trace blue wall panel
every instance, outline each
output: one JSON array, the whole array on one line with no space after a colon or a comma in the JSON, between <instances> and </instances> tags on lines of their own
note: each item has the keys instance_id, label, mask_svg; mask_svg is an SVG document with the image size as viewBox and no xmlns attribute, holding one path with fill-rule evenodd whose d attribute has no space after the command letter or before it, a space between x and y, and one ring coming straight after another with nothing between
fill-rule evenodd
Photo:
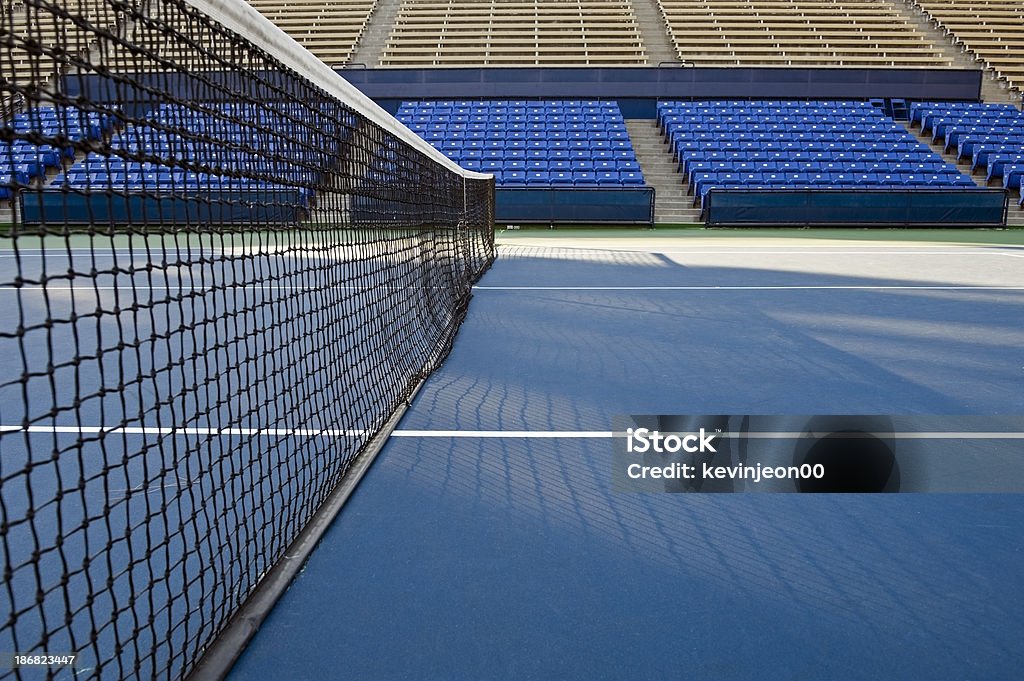
<instances>
[{"instance_id":1,"label":"blue wall panel","mask_svg":"<svg viewBox=\"0 0 1024 681\"><path fill-rule=\"evenodd\" d=\"M1007 198L1003 190L942 189L888 190L711 190L705 198L704 212L707 226L823 226L834 225L883 226L979 226L997 227L1005 225Z\"/></svg>"},{"instance_id":2,"label":"blue wall panel","mask_svg":"<svg viewBox=\"0 0 1024 681\"><path fill-rule=\"evenodd\" d=\"M569 223L652 224L654 211L654 190L648 187L629 189L605 189L497 188L496 193L496 221L500 223Z\"/></svg>"},{"instance_id":3,"label":"blue wall panel","mask_svg":"<svg viewBox=\"0 0 1024 681\"><path fill-rule=\"evenodd\" d=\"M625 117L654 118L653 101L660 99L764 98L773 99L847 99L898 98L922 100L976 100L980 98L981 72L976 70L936 69L746 68L676 67L546 68L454 68L344 69L339 71L348 81L375 100L428 99L506 99L510 98L577 99L610 99L620 101Z\"/></svg>"}]
</instances>

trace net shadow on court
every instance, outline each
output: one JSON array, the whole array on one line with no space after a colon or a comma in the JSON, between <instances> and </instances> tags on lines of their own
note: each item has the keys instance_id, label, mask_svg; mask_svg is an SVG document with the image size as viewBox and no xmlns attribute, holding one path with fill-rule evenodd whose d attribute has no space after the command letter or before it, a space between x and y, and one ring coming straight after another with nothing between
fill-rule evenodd
<instances>
[{"instance_id":1,"label":"net shadow on court","mask_svg":"<svg viewBox=\"0 0 1024 681\"><path fill-rule=\"evenodd\" d=\"M308 680L342 669L377 678L463 674L483 677L664 678L696 666L731 678L888 677L901 668L942 678L1007 675L1015 666L1022 589L1002 579L1020 545L1010 517L1021 509L1016 495L801 496L622 494L611 487L611 444L600 437L561 435L607 431L614 416L626 413L949 413L1019 413L1024 404L1018 392L1024 297L1018 264L1000 249L897 247L864 253L851 245L802 251L792 242L772 249L685 244L629 249L522 245L518 236L499 249L499 262L477 285L475 302L449 360L429 381L318 551L238 663L231 679L267 678L279 669Z\"/></svg>"}]
</instances>

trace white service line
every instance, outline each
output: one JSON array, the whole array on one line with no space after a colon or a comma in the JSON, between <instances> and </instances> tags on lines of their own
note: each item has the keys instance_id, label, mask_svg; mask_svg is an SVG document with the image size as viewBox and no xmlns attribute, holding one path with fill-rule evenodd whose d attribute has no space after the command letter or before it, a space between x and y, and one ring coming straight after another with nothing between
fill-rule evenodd
<instances>
[{"instance_id":1,"label":"white service line","mask_svg":"<svg viewBox=\"0 0 1024 681\"><path fill-rule=\"evenodd\" d=\"M805 291L825 290L844 291L898 291L902 290L943 291L1024 291L1024 286L924 285L687 285L669 286L661 285L639 286L521 286L517 285L499 286L477 285L471 288L475 291L620 292L658 291ZM445 287L402 287L334 285L319 287L266 284L228 285L212 288L195 288L187 286L92 286L84 284L80 286L0 286L0 292L72 292L121 291L126 292L159 291L178 292L188 296L199 294L227 293L244 290L308 292L312 293L329 290L365 291L449 290Z\"/></svg>"},{"instance_id":2,"label":"white service line","mask_svg":"<svg viewBox=\"0 0 1024 681\"><path fill-rule=\"evenodd\" d=\"M357 437L372 435L372 431L333 429L281 429L183 427L118 427L82 426L31 426L27 428L9 425L0 427L0 433L26 432L30 434L74 434L87 435L99 433L133 435L202 435L228 437L247 436L286 437L302 436ZM462 430L398 429L391 433L391 437L408 438L525 439L607 439L626 436L615 431L553 430ZM1006 431L923 431L919 432L870 432L872 436L880 438L934 440L959 439L1024 439L1024 432ZM744 439L798 439L821 436L800 431L752 431L716 433L717 436Z\"/></svg>"},{"instance_id":3,"label":"white service line","mask_svg":"<svg viewBox=\"0 0 1024 681\"><path fill-rule=\"evenodd\" d=\"M289 437L298 436L357 437L372 435L372 431L335 429L239 428L186 427L50 426L30 426L2 425L0 433L26 432L30 434L67 434L92 435L101 433L131 435L176 435ZM616 435L611 431L575 431L489 430L432 430L400 429L390 433L395 437L436 438L503 438L514 439L537 438L610 438Z\"/></svg>"},{"instance_id":4,"label":"white service line","mask_svg":"<svg viewBox=\"0 0 1024 681\"><path fill-rule=\"evenodd\" d=\"M404 430L400 429L392 432L392 437L447 438L496 438L519 439L539 438L556 439L581 439L610 438L615 437L614 431L565 431L485 430Z\"/></svg>"},{"instance_id":5,"label":"white service line","mask_svg":"<svg viewBox=\"0 0 1024 681\"><path fill-rule=\"evenodd\" d=\"M397 291L416 290L451 290L451 287L437 286L432 287L412 286L350 285L338 285L334 284L321 286L269 284L233 284L227 283L216 286L199 287L186 284L157 286L151 285L137 285L130 283L120 286L94 286L86 283L77 286L27 285L18 286L8 285L0 285L0 291L42 291L51 292L82 291L86 292L97 291L172 291L187 294L214 293L225 293L236 290L258 290L318 292L329 290L371 291L386 290Z\"/></svg>"},{"instance_id":6,"label":"white service line","mask_svg":"<svg viewBox=\"0 0 1024 681\"><path fill-rule=\"evenodd\" d=\"M939 247L926 250L907 250L879 249L857 250L850 249L828 250L823 249L793 250L776 247L766 247L762 249L750 248L719 250L708 250L679 248L661 249L653 247L649 248L606 248L565 245L561 246L555 245L549 246L518 244L500 244L501 248L517 249L550 250L578 252L582 254L591 253L611 254L615 253L636 254L709 255L779 255L783 256L794 255L920 255L976 255L987 256L1008 254L1004 252L987 248L978 248L969 250Z\"/></svg>"},{"instance_id":7,"label":"white service line","mask_svg":"<svg viewBox=\"0 0 1024 681\"><path fill-rule=\"evenodd\" d=\"M70 434L87 435L103 433L110 434L139 435L201 435L224 436L257 436L278 437L301 436L357 437L368 435L371 431L359 430L327 429L281 429L188 427L123 427L113 426L109 427L95 426L31 426L27 427L6 425L0 427L0 433L25 432L32 434Z\"/></svg>"},{"instance_id":8,"label":"white service line","mask_svg":"<svg viewBox=\"0 0 1024 681\"><path fill-rule=\"evenodd\" d=\"M988 248L980 246L972 249L937 247L925 250L875 249L817 249L793 250L778 246L750 247L731 249L674 248L642 247L608 247L576 245L500 243L498 248L608 253L651 254L736 255L979 255L1010 255L1014 257L1024 257L998 250L1001 246L996 244ZM142 258L150 254L175 253L182 251L183 247L140 247L135 248L93 249L85 247L42 249L18 248L18 254L25 257L78 255L99 254L129 254ZM204 250L196 247L189 250L198 255L222 254L263 256L286 255L290 257L307 256L303 253L276 251L239 252L236 248ZM8 251L0 251L0 258L15 257L15 253ZM332 250L349 250L344 246L338 246ZM311 258L317 254L312 252L307 255Z\"/></svg>"},{"instance_id":9,"label":"white service line","mask_svg":"<svg viewBox=\"0 0 1024 681\"><path fill-rule=\"evenodd\" d=\"M917 285L741 285L734 286L726 285L692 285L690 286L475 286L473 290L490 291L774 291L797 290L852 290L857 291L902 290L971 291L1024 291L1024 286L983 286Z\"/></svg>"}]
</instances>

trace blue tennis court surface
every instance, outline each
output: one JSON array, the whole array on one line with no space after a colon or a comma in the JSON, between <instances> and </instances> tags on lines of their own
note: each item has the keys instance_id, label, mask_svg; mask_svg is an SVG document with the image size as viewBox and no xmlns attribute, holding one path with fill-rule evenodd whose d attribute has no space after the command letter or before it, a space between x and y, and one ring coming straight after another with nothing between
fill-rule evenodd
<instances>
[{"instance_id":1,"label":"blue tennis court surface","mask_svg":"<svg viewBox=\"0 0 1024 681\"><path fill-rule=\"evenodd\" d=\"M812 239L602 238L586 240L523 234L504 238L496 265L482 280L449 360L422 388L411 409L310 560L238 661L230 679L664 679L1011 679L1020 675L1024 600L1021 572L1023 499L1018 495L718 495L623 494L611 491L611 441L598 436L616 415L633 413L868 414L1024 414L1024 251L1013 245Z\"/></svg>"}]
</instances>

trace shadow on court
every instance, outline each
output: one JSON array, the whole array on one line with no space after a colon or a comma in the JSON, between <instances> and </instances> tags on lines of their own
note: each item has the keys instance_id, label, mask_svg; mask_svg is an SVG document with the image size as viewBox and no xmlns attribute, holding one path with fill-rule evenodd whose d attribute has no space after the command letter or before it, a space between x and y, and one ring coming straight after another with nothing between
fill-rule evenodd
<instances>
[{"instance_id":1,"label":"shadow on court","mask_svg":"<svg viewBox=\"0 0 1024 681\"><path fill-rule=\"evenodd\" d=\"M670 678L771 679L812 678L1010 678L1019 670L1024 592L1016 569L1022 545L1018 496L791 496L631 495L612 492L607 440L404 437L391 440L306 567L236 665L231 679ZM481 283L451 357L424 387L401 428L450 430L605 430L618 413L1022 413L1024 353L1024 293L1011 290L935 287L935 279L785 271L758 267L683 264L656 254L615 252L565 255L554 249L510 249Z\"/></svg>"}]
</instances>

